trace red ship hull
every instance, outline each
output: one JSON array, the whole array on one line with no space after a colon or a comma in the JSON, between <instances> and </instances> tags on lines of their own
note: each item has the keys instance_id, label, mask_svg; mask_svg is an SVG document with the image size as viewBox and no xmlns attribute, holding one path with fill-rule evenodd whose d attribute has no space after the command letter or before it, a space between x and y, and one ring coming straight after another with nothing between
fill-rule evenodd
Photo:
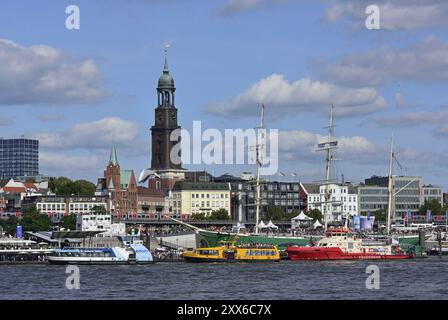
<instances>
[{"instance_id":1,"label":"red ship hull","mask_svg":"<svg viewBox=\"0 0 448 320\"><path fill-rule=\"evenodd\" d=\"M383 254L371 252L349 253L344 253L341 249L337 247L331 248L307 247L288 247L286 251L290 259L294 261L299 260L394 260L409 259L413 258L413 254L402 254L402 253L390 255L391 254Z\"/></svg>"}]
</instances>

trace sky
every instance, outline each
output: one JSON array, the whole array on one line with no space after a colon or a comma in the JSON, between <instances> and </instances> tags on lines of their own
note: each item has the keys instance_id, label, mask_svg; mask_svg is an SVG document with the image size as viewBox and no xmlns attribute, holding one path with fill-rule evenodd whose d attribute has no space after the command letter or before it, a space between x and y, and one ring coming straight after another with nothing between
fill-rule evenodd
<instances>
[{"instance_id":1,"label":"sky","mask_svg":"<svg viewBox=\"0 0 448 320\"><path fill-rule=\"evenodd\" d=\"M395 174L421 176L426 184L436 184L448 189L448 104L445 97L448 75L447 2L443 0L376 0L380 13L380 30L370 30L365 27L366 8L372 1L352 0L101 0L91 1L19 0L0 3L0 136L10 138L23 136L40 140L40 170L42 174L97 181L108 162L110 146L115 141L121 168L139 171L150 166L150 128L153 124L157 81L163 69L165 43L169 45L168 64L175 81L179 124L190 131L194 121L201 121L203 128L229 129L257 127L261 103L265 104L267 129L279 129L279 170L286 176L270 175L270 180L298 180L312 182L324 178L324 155L316 151L316 144L325 140L330 106L335 105L335 134L339 142L334 170L335 177L356 183L372 175L387 175L390 138L394 135L396 159ZM253 165L202 165L185 165L189 169L207 170L215 175L255 170ZM66 7L75 4L80 8L80 30L66 29Z\"/></svg>"}]
</instances>

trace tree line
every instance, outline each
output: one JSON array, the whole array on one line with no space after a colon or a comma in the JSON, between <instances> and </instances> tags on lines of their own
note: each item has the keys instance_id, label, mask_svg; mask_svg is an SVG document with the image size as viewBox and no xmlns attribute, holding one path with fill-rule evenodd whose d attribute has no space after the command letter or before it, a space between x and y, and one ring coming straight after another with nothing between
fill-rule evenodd
<instances>
[{"instance_id":1,"label":"tree line","mask_svg":"<svg viewBox=\"0 0 448 320\"><path fill-rule=\"evenodd\" d=\"M48 184L50 190L57 195L64 196L68 196L72 195L79 196L94 196L96 188L96 185L88 181L83 179L74 181L68 178L64 177L60 177L58 178L50 178Z\"/></svg>"}]
</instances>

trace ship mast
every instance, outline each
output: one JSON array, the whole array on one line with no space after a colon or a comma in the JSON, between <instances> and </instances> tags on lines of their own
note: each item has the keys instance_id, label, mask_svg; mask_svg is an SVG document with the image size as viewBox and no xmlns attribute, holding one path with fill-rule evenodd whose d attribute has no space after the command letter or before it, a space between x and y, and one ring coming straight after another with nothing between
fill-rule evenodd
<instances>
[{"instance_id":1,"label":"ship mast","mask_svg":"<svg viewBox=\"0 0 448 320\"><path fill-rule=\"evenodd\" d=\"M392 206L394 202L393 196L394 198L393 177L393 160L394 156L393 151L393 146L394 140L392 135L391 142L390 154L389 165L388 186L388 192L389 194L388 199L388 203L387 224L387 234L390 234L391 222Z\"/></svg>"},{"instance_id":2,"label":"ship mast","mask_svg":"<svg viewBox=\"0 0 448 320\"><path fill-rule=\"evenodd\" d=\"M323 216L324 224L324 228L327 229L328 223L328 216L332 217L331 216L332 212L332 206L330 185L331 181L331 163L334 159L333 158L333 149L337 147L337 141L334 141L334 117L333 113L334 105L332 105L330 111L330 117L328 129L328 141L323 143L318 144L318 151L326 151L326 160L325 193L324 209Z\"/></svg>"},{"instance_id":3,"label":"ship mast","mask_svg":"<svg viewBox=\"0 0 448 320\"><path fill-rule=\"evenodd\" d=\"M260 173L263 162L261 150L264 146L264 134L265 136L264 127L264 105L262 104L261 114L260 125L257 129L258 129L257 133L256 156L257 169L256 186L256 206L255 229L255 233L258 234L259 215L260 211L260 204L261 200L260 191Z\"/></svg>"}]
</instances>

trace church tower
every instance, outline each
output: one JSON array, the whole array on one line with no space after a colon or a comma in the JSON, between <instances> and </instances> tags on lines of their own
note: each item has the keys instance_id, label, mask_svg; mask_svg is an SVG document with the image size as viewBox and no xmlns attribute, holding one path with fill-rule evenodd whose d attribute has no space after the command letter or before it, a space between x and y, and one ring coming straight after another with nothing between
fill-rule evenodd
<instances>
[{"instance_id":1,"label":"church tower","mask_svg":"<svg viewBox=\"0 0 448 320\"><path fill-rule=\"evenodd\" d=\"M155 123L151 128L152 148L151 169L160 175L160 181L149 181L150 187L161 189L170 190L176 181L184 178L185 169L182 168L182 164L173 162L170 156L171 150L181 141L170 141L170 137L173 131L182 128L178 125L177 116L177 109L175 106L175 89L174 80L168 68L167 55L167 51L165 48L165 62L163 72L158 81L157 92L157 106L155 110ZM153 187L150 185L156 183Z\"/></svg>"},{"instance_id":2,"label":"church tower","mask_svg":"<svg viewBox=\"0 0 448 320\"><path fill-rule=\"evenodd\" d=\"M152 152L151 169L155 171L166 170L177 170L182 169L181 163L175 164L170 157L171 149L179 142L175 141L170 141L170 136L173 131L180 128L177 121L177 109L175 106L175 91L174 80L169 71L168 67L166 51L165 49L165 63L163 72L158 81L157 94L157 107L155 110L155 125L151 127L152 137Z\"/></svg>"}]
</instances>

